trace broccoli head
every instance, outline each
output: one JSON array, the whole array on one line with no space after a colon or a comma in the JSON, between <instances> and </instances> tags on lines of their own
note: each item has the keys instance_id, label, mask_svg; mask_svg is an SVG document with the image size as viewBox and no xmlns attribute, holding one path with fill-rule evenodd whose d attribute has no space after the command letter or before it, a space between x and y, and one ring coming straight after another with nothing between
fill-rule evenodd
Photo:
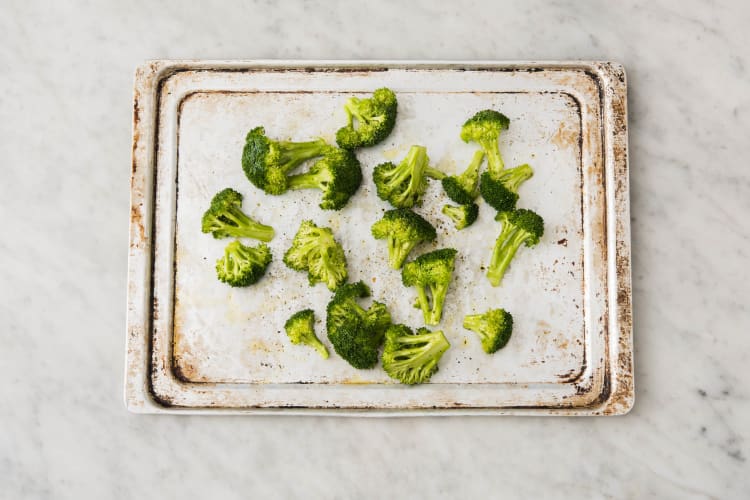
<instances>
[{"instance_id":1,"label":"broccoli head","mask_svg":"<svg viewBox=\"0 0 750 500\"><path fill-rule=\"evenodd\" d=\"M457 253L456 249L446 248L437 250L421 255L414 260L405 264L402 271L402 281L404 285L409 287L414 286L417 290L419 307L423 313L426 325L437 325L441 320L444 301L450 284L454 267L455 257ZM431 304L427 293L428 289L431 296Z\"/></svg>"},{"instance_id":2,"label":"broccoli head","mask_svg":"<svg viewBox=\"0 0 750 500\"><path fill-rule=\"evenodd\" d=\"M421 204L421 198L427 186L427 177L438 178L444 174L436 170L428 167L429 161L425 147L416 145L411 147L406 157L397 165L389 161L376 166L373 172L373 179L377 189L378 196L397 208L408 208Z\"/></svg>"},{"instance_id":3,"label":"broccoli head","mask_svg":"<svg viewBox=\"0 0 750 500\"><path fill-rule=\"evenodd\" d=\"M424 218L409 209L401 208L384 212L384 217L372 225L372 235L377 239L387 239L388 245L389 265L394 269L400 269L408 255L416 245L422 242L434 241L437 236L435 228Z\"/></svg>"},{"instance_id":4,"label":"broccoli head","mask_svg":"<svg viewBox=\"0 0 750 500\"><path fill-rule=\"evenodd\" d=\"M215 195L212 200L209 208L202 217L202 232L211 234L216 238L234 237L236 238L245 237L267 242L272 240L275 234L273 227L261 224L247 216L241 209L243 197L240 193L230 188L226 188Z\"/></svg>"},{"instance_id":5,"label":"broccoli head","mask_svg":"<svg viewBox=\"0 0 750 500\"><path fill-rule=\"evenodd\" d=\"M464 317L463 327L474 332L479 336L483 350L490 355L506 345L510 338L513 326L513 320L512 315L503 309L493 309L482 314L468 315Z\"/></svg>"},{"instance_id":6,"label":"broccoli head","mask_svg":"<svg viewBox=\"0 0 750 500\"><path fill-rule=\"evenodd\" d=\"M502 222L502 230L496 241L489 266L487 275L492 286L499 286L508 267L520 246L524 244L528 247L534 247L544 234L544 223L543 218L531 210L523 209L519 209L509 212L500 212L495 219Z\"/></svg>"},{"instance_id":7,"label":"broccoli head","mask_svg":"<svg viewBox=\"0 0 750 500\"><path fill-rule=\"evenodd\" d=\"M369 309L364 309L356 300L370 296L370 290L364 283L360 282L342 285L337 291L327 307L327 317L326 322L328 337L333 345L335 351L352 366L359 369L373 368L377 363L379 346L383 343L384 333L390 324L391 320L390 314L384 304L374 301Z\"/></svg>"},{"instance_id":8,"label":"broccoli head","mask_svg":"<svg viewBox=\"0 0 750 500\"><path fill-rule=\"evenodd\" d=\"M385 345L382 358L382 364L384 369L389 376L406 384L418 384L428 382L431 377L438 369L438 363L444 352L451 346L441 330L431 331L425 328L419 328L415 333L407 326L399 324L390 326L386 332Z\"/></svg>"},{"instance_id":9,"label":"broccoli head","mask_svg":"<svg viewBox=\"0 0 750 500\"><path fill-rule=\"evenodd\" d=\"M336 148L330 148L323 157L315 162L307 173L288 176L288 189L318 189L323 192L322 201L319 206L323 209L341 210L358 189L362 180L361 166L355 154L347 150Z\"/></svg>"},{"instance_id":10,"label":"broccoli head","mask_svg":"<svg viewBox=\"0 0 750 500\"><path fill-rule=\"evenodd\" d=\"M251 183L268 194L276 195L283 194L288 188L287 174L307 160L321 156L331 147L322 139L305 142L279 141L267 138L264 127L256 127L247 134L242 156L242 167L247 177Z\"/></svg>"},{"instance_id":11,"label":"broccoli head","mask_svg":"<svg viewBox=\"0 0 750 500\"><path fill-rule=\"evenodd\" d=\"M389 88L381 88L376 90L370 98L361 99L354 97L349 98L344 106L348 119L347 125L337 130L336 141L341 148L350 149L375 145L385 139L391 132L395 126L397 111L397 100L395 95Z\"/></svg>"},{"instance_id":12,"label":"broccoli head","mask_svg":"<svg viewBox=\"0 0 750 500\"><path fill-rule=\"evenodd\" d=\"M266 270L272 259L271 251L266 244L262 243L255 247L243 246L240 241L236 240L226 246L223 257L217 260L216 267L217 276L219 280L234 287L244 287L256 283L265 274Z\"/></svg>"},{"instance_id":13,"label":"broccoli head","mask_svg":"<svg viewBox=\"0 0 750 500\"><path fill-rule=\"evenodd\" d=\"M346 259L342 246L334 239L332 231L328 228L320 228L309 220L304 220L301 225L283 259L284 263L290 268L299 271L307 271L310 286L322 281L332 291L345 282L348 276Z\"/></svg>"},{"instance_id":14,"label":"broccoli head","mask_svg":"<svg viewBox=\"0 0 750 500\"><path fill-rule=\"evenodd\" d=\"M310 309L304 309L293 314L286 322L284 326L286 333L292 344L299 345L307 345L313 348L325 359L329 358L329 353L326 347L318 338L315 334L314 327L314 312Z\"/></svg>"},{"instance_id":15,"label":"broccoli head","mask_svg":"<svg viewBox=\"0 0 750 500\"><path fill-rule=\"evenodd\" d=\"M474 202L469 204L456 206L448 204L444 205L441 212L452 219L457 230L463 229L473 224L478 217L479 209L478 205Z\"/></svg>"},{"instance_id":16,"label":"broccoli head","mask_svg":"<svg viewBox=\"0 0 750 500\"><path fill-rule=\"evenodd\" d=\"M487 109L480 111L466 121L462 127L461 132L461 139L465 142L473 142L479 145L488 157L488 167L490 171L501 171L504 167L504 163L499 150L499 146L498 142L501 132L509 128L509 118L502 114L496 111Z\"/></svg>"},{"instance_id":17,"label":"broccoli head","mask_svg":"<svg viewBox=\"0 0 750 500\"><path fill-rule=\"evenodd\" d=\"M500 212L514 210L519 196L517 193L521 184L533 176L533 170L527 163L513 168L503 170L499 173L490 171L484 172L481 176L480 191L484 200L491 206Z\"/></svg>"},{"instance_id":18,"label":"broccoli head","mask_svg":"<svg viewBox=\"0 0 750 500\"><path fill-rule=\"evenodd\" d=\"M442 179L442 185L444 190L448 197L456 203L463 205L472 204L478 195L479 175L480 168L485 156L484 150L477 150L475 153L471 162L464 172L456 176L447 176Z\"/></svg>"}]
</instances>

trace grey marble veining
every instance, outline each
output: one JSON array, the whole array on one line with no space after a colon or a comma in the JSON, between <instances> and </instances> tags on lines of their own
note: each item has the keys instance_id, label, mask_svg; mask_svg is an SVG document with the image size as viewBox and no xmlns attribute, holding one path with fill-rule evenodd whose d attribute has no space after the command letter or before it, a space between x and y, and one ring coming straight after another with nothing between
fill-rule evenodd
<instances>
[{"instance_id":1,"label":"grey marble veining","mask_svg":"<svg viewBox=\"0 0 750 500\"><path fill-rule=\"evenodd\" d=\"M1 498L293 498L482 497L557 498L750 498L750 341L749 284L750 142L750 3L744 1L556 2L248 2L200 6L187 2L50 2L10 0L0 3L0 218L3 230L0 240L0 485ZM636 407L627 417L590 419L498 418L351 419L137 416L126 413L121 402L133 67L148 58L608 59L622 62L628 71L636 363Z\"/></svg>"}]
</instances>

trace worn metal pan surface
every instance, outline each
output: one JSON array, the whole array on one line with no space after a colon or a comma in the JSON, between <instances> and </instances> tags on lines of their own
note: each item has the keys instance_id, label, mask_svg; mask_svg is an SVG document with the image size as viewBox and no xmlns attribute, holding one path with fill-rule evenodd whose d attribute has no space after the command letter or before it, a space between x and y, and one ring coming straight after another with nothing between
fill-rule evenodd
<instances>
[{"instance_id":1,"label":"worn metal pan surface","mask_svg":"<svg viewBox=\"0 0 750 500\"><path fill-rule=\"evenodd\" d=\"M492 62L154 61L137 69L135 86L125 400L133 412L306 413L353 415L493 414L612 415L626 413L634 404L625 73L618 64L591 62L513 63ZM432 164L449 173L458 172L469 162L473 148L459 140L460 126L467 117L483 108L499 109L511 118L511 126L500 147L508 164L531 163L536 175L522 186L520 206L534 209L546 219L546 234L537 248L519 252L501 288L491 288L483 273L499 228L486 204L476 225L457 233L439 211L444 202L439 183L432 182L419 211L439 228L436 247L453 246L461 253L441 326L451 344L430 384L413 387L393 383L380 368L359 372L334 355L324 362L314 351L289 344L283 332L283 323L293 311L311 306L322 321L330 294L324 286L308 287L305 276L287 269L280 260L302 218L332 227L347 252L351 278L369 283L374 297L389 304L395 321L421 326L421 313L412 307L414 292L401 286L399 273L387 269L385 244L370 237L370 225L389 207L376 197L370 176L374 164L401 159L411 144L426 145ZM246 180L239 164L246 131L262 123L270 136L300 140L321 136L330 141L344 120L343 100L385 86L395 90L399 100L397 127L383 144L359 152L366 182L345 211L320 211L317 191L297 192L277 197L264 195ZM214 263L227 243L200 232L200 218L214 193L229 186L244 194L246 212L277 229L277 237L269 244L275 257L265 280L247 289L233 289L215 280ZM509 345L491 357L484 354L474 334L460 328L463 315L500 306L514 313L515 329ZM318 334L327 343L321 322Z\"/></svg>"}]
</instances>

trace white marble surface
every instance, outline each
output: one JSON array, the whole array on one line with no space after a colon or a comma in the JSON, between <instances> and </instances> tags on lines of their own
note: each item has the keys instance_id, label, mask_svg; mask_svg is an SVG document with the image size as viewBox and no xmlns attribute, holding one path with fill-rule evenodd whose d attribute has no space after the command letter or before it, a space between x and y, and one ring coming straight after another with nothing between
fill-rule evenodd
<instances>
[{"instance_id":1,"label":"white marble surface","mask_svg":"<svg viewBox=\"0 0 750 500\"><path fill-rule=\"evenodd\" d=\"M436 2L278 2L245 1L200 8L185 2L52 2L0 1L0 215L3 229L0 246L0 498L182 498L484 498L750 498L750 338L748 244L750 240L750 141L750 4L745 1L590 2L586 1L469 2L443 7ZM125 290L133 67L148 58L290 58L609 59L624 62L629 74L637 406L623 418L474 418L374 419L136 416L126 412L122 403Z\"/></svg>"}]
</instances>

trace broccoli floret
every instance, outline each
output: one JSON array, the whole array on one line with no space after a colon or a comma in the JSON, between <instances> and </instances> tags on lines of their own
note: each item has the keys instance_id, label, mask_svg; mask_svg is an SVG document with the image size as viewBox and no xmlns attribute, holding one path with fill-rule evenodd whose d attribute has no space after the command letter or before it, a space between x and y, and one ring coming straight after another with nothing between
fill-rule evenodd
<instances>
[{"instance_id":1,"label":"broccoli floret","mask_svg":"<svg viewBox=\"0 0 750 500\"><path fill-rule=\"evenodd\" d=\"M467 205L473 203L478 195L479 175L480 168L485 156L484 150L477 150L474 155L472 161L462 174L455 176L447 176L442 179L442 185L445 192L450 199L461 205Z\"/></svg>"},{"instance_id":2,"label":"broccoli floret","mask_svg":"<svg viewBox=\"0 0 750 500\"><path fill-rule=\"evenodd\" d=\"M242 167L247 177L251 183L268 194L277 195L284 193L288 188L287 174L296 168L305 161L325 154L330 147L323 139L305 142L279 141L267 138L263 127L256 127L247 134L242 157Z\"/></svg>"},{"instance_id":3,"label":"broccoli floret","mask_svg":"<svg viewBox=\"0 0 750 500\"><path fill-rule=\"evenodd\" d=\"M353 152L342 149L331 147L322 158L316 161L307 173L288 176L288 189L320 189L323 193L322 201L319 206L323 209L341 210L358 189L362 180L362 175L360 163Z\"/></svg>"},{"instance_id":4,"label":"broccoli floret","mask_svg":"<svg viewBox=\"0 0 750 500\"><path fill-rule=\"evenodd\" d=\"M488 168L492 171L499 171L503 170L504 166L503 160L499 150L498 140L502 130L509 129L509 118L502 114L494 110L486 109L478 112L464 123L460 134L461 138L464 142L474 142L478 144L488 157Z\"/></svg>"},{"instance_id":5,"label":"broccoli floret","mask_svg":"<svg viewBox=\"0 0 750 500\"><path fill-rule=\"evenodd\" d=\"M266 270L272 259L271 251L264 242L255 247L243 246L240 241L236 240L226 246L223 257L217 260L216 265L217 276L219 280L234 287L244 287L256 283L265 274Z\"/></svg>"},{"instance_id":6,"label":"broccoli floret","mask_svg":"<svg viewBox=\"0 0 750 500\"><path fill-rule=\"evenodd\" d=\"M329 353L326 347L318 338L315 334L314 327L314 312L310 309L304 309L293 314L286 322L284 326L287 335L292 343L296 345L307 345L313 348L325 359L329 358Z\"/></svg>"},{"instance_id":7,"label":"broccoli floret","mask_svg":"<svg viewBox=\"0 0 750 500\"><path fill-rule=\"evenodd\" d=\"M463 327L474 332L479 336L483 350L490 355L506 345L510 338L513 326L513 320L512 315L503 309L493 309L482 314L468 315L464 317Z\"/></svg>"},{"instance_id":8,"label":"broccoli floret","mask_svg":"<svg viewBox=\"0 0 750 500\"><path fill-rule=\"evenodd\" d=\"M484 200L494 208L500 212L514 210L519 196L517 192L521 184L533 176L533 170L527 163L513 168L503 170L499 173L491 171L484 172L481 176L480 191Z\"/></svg>"},{"instance_id":9,"label":"broccoli floret","mask_svg":"<svg viewBox=\"0 0 750 500\"><path fill-rule=\"evenodd\" d=\"M418 384L428 382L431 377L438 369L438 363L444 352L451 346L441 330L431 331L425 328L419 328L415 333L407 326L399 324L390 326L387 331L382 359L383 368L389 376L406 384Z\"/></svg>"},{"instance_id":10,"label":"broccoli floret","mask_svg":"<svg viewBox=\"0 0 750 500\"><path fill-rule=\"evenodd\" d=\"M373 224L371 231L373 236L377 239L387 239L388 245L389 265L394 269L400 269L404 261L415 246L421 242L434 241L437 236L435 228L424 218L409 209L394 209L385 212L383 218Z\"/></svg>"},{"instance_id":11,"label":"broccoli floret","mask_svg":"<svg viewBox=\"0 0 750 500\"><path fill-rule=\"evenodd\" d=\"M508 212L500 212L495 219L502 222L502 230L496 241L489 266L487 275L492 286L499 286L506 270L522 243L531 248L538 243L544 232L544 223L543 218L531 210L519 209Z\"/></svg>"},{"instance_id":12,"label":"broccoli floret","mask_svg":"<svg viewBox=\"0 0 750 500\"><path fill-rule=\"evenodd\" d=\"M402 271L402 281L405 286L415 286L418 294L418 302L424 316L424 320L427 325L436 325L441 321L444 300L448 290L454 268L455 257L457 253L456 249L447 248L437 250L421 255L414 260L405 264ZM430 290L432 305L426 291Z\"/></svg>"},{"instance_id":13,"label":"broccoli floret","mask_svg":"<svg viewBox=\"0 0 750 500\"><path fill-rule=\"evenodd\" d=\"M375 367L378 357L378 350L383 341L384 333L390 324L391 320L390 314L384 304L374 301L369 309L364 309L356 300L370 296L370 290L364 283L360 282L342 285L337 291L327 307L327 317L326 322L328 337L337 353L355 368L364 369Z\"/></svg>"},{"instance_id":14,"label":"broccoli floret","mask_svg":"<svg viewBox=\"0 0 750 500\"><path fill-rule=\"evenodd\" d=\"M283 259L284 263L290 268L299 271L307 271L310 287L322 281L332 291L345 282L348 276L346 259L342 246L334 239L332 231L328 228L320 228L309 220L304 220L301 225Z\"/></svg>"},{"instance_id":15,"label":"broccoli floret","mask_svg":"<svg viewBox=\"0 0 750 500\"><path fill-rule=\"evenodd\" d=\"M397 165L390 162L383 163L375 167L373 173L373 179L377 189L378 196L397 208L408 208L421 204L421 198L427 186L427 177L436 178L443 173L428 167L429 160L425 147L416 145L411 147L406 157Z\"/></svg>"},{"instance_id":16,"label":"broccoli floret","mask_svg":"<svg viewBox=\"0 0 750 500\"><path fill-rule=\"evenodd\" d=\"M463 229L473 224L478 217L479 209L478 205L474 202L469 204L456 206L448 204L443 206L442 213L452 219L457 230Z\"/></svg>"},{"instance_id":17,"label":"broccoli floret","mask_svg":"<svg viewBox=\"0 0 750 500\"><path fill-rule=\"evenodd\" d=\"M238 238L245 237L267 242L272 240L275 234L274 229L269 226L261 224L247 216L241 209L243 197L240 193L230 188L226 188L215 195L212 200L209 208L202 217L202 232L212 234L214 238L234 237Z\"/></svg>"},{"instance_id":18,"label":"broccoli floret","mask_svg":"<svg viewBox=\"0 0 750 500\"><path fill-rule=\"evenodd\" d=\"M395 95L389 88L382 88L376 90L370 98L361 99L354 97L349 98L344 106L348 119L347 125L338 130L336 136L337 143L341 148L350 149L375 145L385 139L391 132L395 126L397 111L397 100ZM357 123L355 128L355 119Z\"/></svg>"}]
</instances>

